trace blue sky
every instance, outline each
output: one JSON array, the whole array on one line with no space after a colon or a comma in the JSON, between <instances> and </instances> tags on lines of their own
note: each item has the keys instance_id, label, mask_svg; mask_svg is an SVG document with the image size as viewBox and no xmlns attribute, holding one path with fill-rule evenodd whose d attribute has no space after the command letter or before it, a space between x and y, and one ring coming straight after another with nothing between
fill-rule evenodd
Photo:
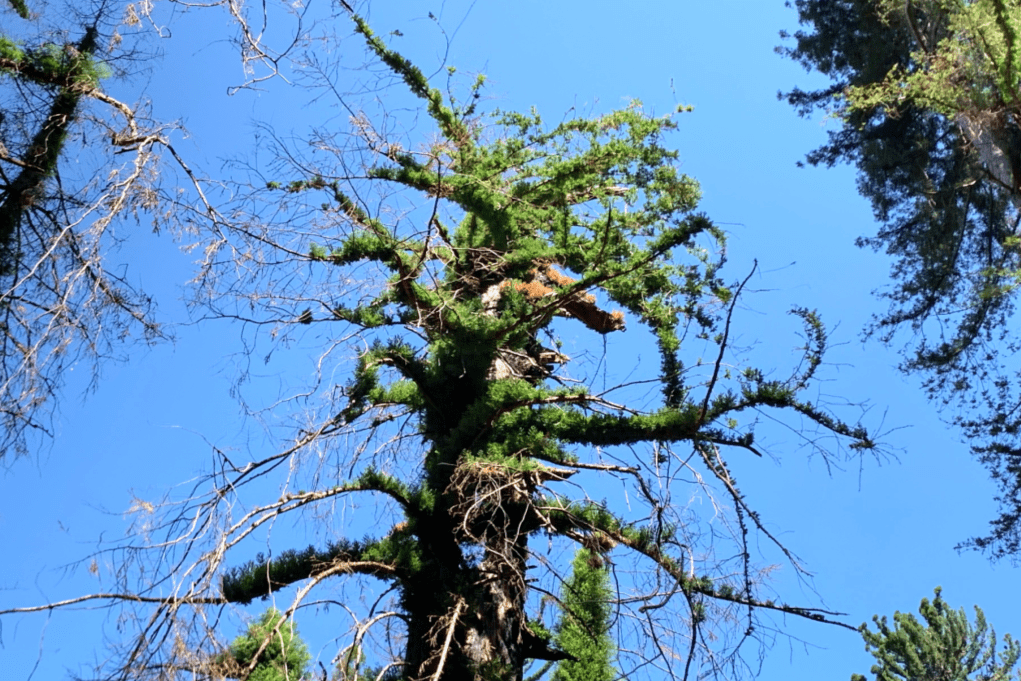
<instances>
[{"instance_id":1,"label":"blue sky","mask_svg":"<svg viewBox=\"0 0 1021 681\"><path fill-rule=\"evenodd\" d=\"M869 208L856 192L852 169L797 169L794 163L823 141L828 121L800 119L775 96L778 90L823 83L773 53L780 29L795 29L796 16L779 1L672 2L608 3L378 3L362 9L380 33L399 28L405 36L393 43L430 72L439 68L449 39L447 62L465 73L486 73L485 104L507 110L536 108L552 123L570 111L600 113L640 98L647 110L661 114L690 103L669 143L679 150L682 170L702 183L704 212L729 231L727 278L743 278L756 258L759 266L739 315L740 340L753 347L759 364L788 365L796 327L783 312L794 305L818 308L834 342L817 396L846 406L837 413L854 421L861 401L871 405L864 422L883 431L892 458L853 460L832 471L792 431L766 429L769 457L738 463L736 474L751 503L816 576L808 589L781 563L773 587L791 600L826 604L852 625L895 610L910 611L939 584L954 607L980 605L999 632L1020 632L1013 594L1014 568L953 551L954 544L982 531L995 512L993 484L920 393L917 382L896 372L897 353L859 337L862 326L881 307L871 292L885 286L889 263L883 256L854 248L854 237L876 230ZM105 365L97 391L86 395L87 376L68 375L58 417L57 438L33 457L13 463L3 476L0 529L9 558L0 580L0 607L31 605L99 590L105 585L84 567L65 569L126 529L125 512L136 498L154 500L208 470L212 446L244 456L272 451L279 431L245 415L232 393L242 341L252 330L214 321L179 325L174 344L129 347L130 361ZM182 120L190 135L174 141L193 165L214 176L230 158L249 153L259 121L288 136L344 118L325 101L308 103L307 96L279 84L226 96L243 75L227 38L232 31L221 14L175 11L149 75L113 87L126 99L149 97L156 117ZM3 619L0 664L8 678L62 679L64 669L79 671L105 655L103 644L118 641L116 611L68 611ZM762 666L762 679L844 679L871 666L859 637L849 631L792 620L785 622ZM170 237L128 223L120 231L130 239L114 258L130 263L127 272L158 298L164 320L189 320L183 300L194 254L183 253ZM268 404L306 379L321 338L311 331L266 363L256 362L241 394L254 403ZM316 654L332 655L322 623L298 619ZM335 31L350 34L341 17ZM5 13L0 31L15 21Z\"/></svg>"}]
</instances>

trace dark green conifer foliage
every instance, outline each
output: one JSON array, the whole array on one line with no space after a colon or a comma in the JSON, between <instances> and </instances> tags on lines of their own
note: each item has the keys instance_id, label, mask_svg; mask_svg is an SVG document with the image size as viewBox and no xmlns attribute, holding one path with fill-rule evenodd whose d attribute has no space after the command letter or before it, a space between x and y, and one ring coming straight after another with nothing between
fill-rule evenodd
<instances>
[{"instance_id":1,"label":"dark green conifer foliage","mask_svg":"<svg viewBox=\"0 0 1021 681\"><path fill-rule=\"evenodd\" d=\"M26 3L22 0L9 0L10 5L21 18L28 19L31 17L31 13Z\"/></svg>"},{"instance_id":2,"label":"dark green conifer foliage","mask_svg":"<svg viewBox=\"0 0 1021 681\"><path fill-rule=\"evenodd\" d=\"M1021 478L1015 462L1021 451L1021 374L1013 360L1017 324L1013 316L1021 258L1017 231L1021 216L1021 46L1021 5L1015 0L923 0L905 3L888 0L794 0L803 29L790 36L795 44L777 50L829 78L832 85L812 92L796 88L783 96L803 115L837 112L843 124L829 133L829 142L807 156L810 165L856 164L859 190L871 202L880 227L876 235L860 237L858 244L893 256L892 286L881 295L890 302L888 311L874 319L867 332L892 343L898 330L911 329L905 340L903 370L919 373L932 400L953 407L953 421L962 427L974 452L1000 486L1000 513L987 534L962 544L989 551L993 557L1021 555Z\"/></svg>"},{"instance_id":3,"label":"dark green conifer foliage","mask_svg":"<svg viewBox=\"0 0 1021 681\"><path fill-rule=\"evenodd\" d=\"M564 584L561 595L562 614L554 639L559 649L576 658L559 661L551 681L612 681L620 675L614 665L615 648L611 633L613 613L612 603L614 596L610 582L609 567L599 554L587 548L578 550L572 563L572 572Z\"/></svg>"},{"instance_id":4,"label":"dark green conifer foliage","mask_svg":"<svg viewBox=\"0 0 1021 681\"><path fill-rule=\"evenodd\" d=\"M885 617L874 616L876 631L870 631L866 623L860 627L867 649L877 660L871 671L877 681L1008 681L1016 676L1013 671L1021 651L1021 645L1008 635L1004 636L1002 648L998 649L995 632L987 625L982 610L975 606L975 623L970 623L964 609L953 611L941 597L941 588L936 588L934 600L922 599L919 610L922 620L909 613L895 613L892 627ZM851 681L866 681L866 676L852 673Z\"/></svg>"},{"instance_id":5,"label":"dark green conifer foliage","mask_svg":"<svg viewBox=\"0 0 1021 681\"><path fill-rule=\"evenodd\" d=\"M270 607L256 621L251 623L246 632L231 642L228 656L234 664L228 667L230 678L246 678L250 681L297 681L307 678L305 674L311 657L306 645L299 635L293 622L285 619L280 612Z\"/></svg>"}]
</instances>

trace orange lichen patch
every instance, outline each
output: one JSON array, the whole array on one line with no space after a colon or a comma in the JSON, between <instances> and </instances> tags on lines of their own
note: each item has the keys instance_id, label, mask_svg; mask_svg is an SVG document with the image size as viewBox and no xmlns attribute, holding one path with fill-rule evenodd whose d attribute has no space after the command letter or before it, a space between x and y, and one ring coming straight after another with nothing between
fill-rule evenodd
<instances>
[{"instance_id":1,"label":"orange lichen patch","mask_svg":"<svg viewBox=\"0 0 1021 681\"><path fill-rule=\"evenodd\" d=\"M556 293L553 289L537 281L534 280L526 283L506 281L500 283L501 290L511 285L519 292L523 293L529 300L537 300L546 296L553 295Z\"/></svg>"},{"instance_id":2,"label":"orange lichen patch","mask_svg":"<svg viewBox=\"0 0 1021 681\"><path fill-rule=\"evenodd\" d=\"M608 313L596 306L596 296L583 292L576 292L558 301L560 313L577 318L590 328L601 333L625 329L624 314L619 311ZM565 288L575 284L577 280L567 276L548 264L543 264L529 271L530 280L525 282L505 280L498 285L497 291L501 291L510 286L533 302L549 297L558 295L558 291L553 287ZM491 303L495 307L496 297L490 295Z\"/></svg>"},{"instance_id":3,"label":"orange lichen patch","mask_svg":"<svg viewBox=\"0 0 1021 681\"><path fill-rule=\"evenodd\" d=\"M501 290L509 285L513 285L516 290L522 293L531 300L536 300L556 293L550 284L561 287L566 287L576 283L576 280L561 273L548 264L540 268L534 268L528 272L533 279L527 282L513 282L505 281L500 284ZM579 293L577 297L588 302L595 302L595 297L589 294Z\"/></svg>"},{"instance_id":4,"label":"orange lichen patch","mask_svg":"<svg viewBox=\"0 0 1021 681\"><path fill-rule=\"evenodd\" d=\"M564 287L574 284L576 280L569 277L560 272L550 265L547 265L543 270L543 274L547 277L555 284L559 286ZM537 272L537 269L532 271Z\"/></svg>"}]
</instances>

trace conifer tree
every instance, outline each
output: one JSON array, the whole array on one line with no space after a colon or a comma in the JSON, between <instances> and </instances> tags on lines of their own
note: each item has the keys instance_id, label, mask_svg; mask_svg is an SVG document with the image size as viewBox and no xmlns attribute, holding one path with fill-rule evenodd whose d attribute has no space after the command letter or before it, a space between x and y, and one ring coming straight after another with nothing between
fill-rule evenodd
<instances>
[{"instance_id":1,"label":"conifer tree","mask_svg":"<svg viewBox=\"0 0 1021 681\"><path fill-rule=\"evenodd\" d=\"M221 658L220 668L231 678L245 678L249 681L299 681L304 679L311 656L305 643L298 634L293 621L287 620L277 609L269 608L240 635L232 642L228 653Z\"/></svg>"},{"instance_id":2,"label":"conifer tree","mask_svg":"<svg viewBox=\"0 0 1021 681\"><path fill-rule=\"evenodd\" d=\"M675 124L671 117L648 117L637 105L590 119L571 119L548 130L536 114L500 113L491 128L476 113L481 77L463 105L448 99L407 59L391 49L357 16L353 19L371 51L421 100L437 129L438 140L415 152L368 134L367 143L384 162L365 171L370 179L421 194L435 205L422 227L405 233L387 224L336 178L324 175L270 183L268 189L284 196L317 192L329 199L324 208L333 236L309 246L308 263L328 271L371 262L388 280L373 298L347 304L340 295L314 309L294 310L298 324L346 322L369 337L337 412L299 439L299 447L356 427L375 429L397 417L412 417L422 457L421 477L405 479L374 464L335 486L298 494L291 504L365 492L386 496L400 508L399 522L383 536L282 552L231 568L223 581L223 598L242 604L302 580L322 580L337 570L370 576L396 585L407 631L402 666L409 677L520 679L527 659L559 659L527 626L529 541L539 533L563 537L600 552L617 545L651 561L700 605L691 626L704 622L702 599L819 617L808 610L757 599L750 578L731 585L683 568L685 549L672 553L681 525L669 520L637 527L605 504L569 497L557 486L584 471L612 472L631 478L656 506L638 465L613 466L581 454L609 447L688 443L741 509L746 508L722 453L727 449L756 453L752 432L736 432L736 415L754 408L790 409L866 449L874 446L864 429L844 425L799 396L819 365L826 335L814 313L798 309L810 339L803 371L777 381L750 367L734 376L719 359L707 377L692 383L680 351L682 335L709 339L723 357L740 287L724 285L712 255L723 235L696 207L699 194L697 182L679 173L661 139ZM572 318L595 334L623 333L626 323L651 330L660 350L660 406L644 411L618 405L590 388L557 380L570 357L541 343L557 317ZM652 465L666 465L669 450L659 450ZM623 309L604 309L596 294ZM758 517L750 512L742 517L757 527Z\"/></svg>"},{"instance_id":3,"label":"conifer tree","mask_svg":"<svg viewBox=\"0 0 1021 681\"><path fill-rule=\"evenodd\" d=\"M871 671L877 681L1007 681L1014 676L1013 671L1021 651L1021 644L1013 640L1009 634L1004 637L1002 646L998 651L996 633L987 624L981 609L975 606L975 623L970 622L964 609L954 610L941 598L941 589L937 587L933 601L923 598L919 610L922 620L909 613L895 612L893 626L889 624L886 617L873 617L877 630L871 632L865 623L860 628L867 649L877 660ZM851 681L866 681L866 676L852 673Z\"/></svg>"}]
</instances>

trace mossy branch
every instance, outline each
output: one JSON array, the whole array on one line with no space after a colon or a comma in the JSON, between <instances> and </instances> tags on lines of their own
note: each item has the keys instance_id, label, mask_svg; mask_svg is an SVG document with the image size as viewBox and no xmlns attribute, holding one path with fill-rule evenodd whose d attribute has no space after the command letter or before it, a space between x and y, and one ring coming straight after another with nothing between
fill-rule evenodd
<instances>
[{"instance_id":1,"label":"mossy branch","mask_svg":"<svg viewBox=\"0 0 1021 681\"><path fill-rule=\"evenodd\" d=\"M320 572L336 569L340 564L346 572L368 575L387 580L397 578L399 571L397 561L386 561L386 551L379 551L381 542L359 542L343 541L329 544L324 550L317 549L311 545L302 550L289 549L270 559L260 553L253 560L227 571L222 580L222 591L224 599L229 602L247 604L257 598L265 598L273 592L296 582L314 577Z\"/></svg>"},{"instance_id":2,"label":"mossy branch","mask_svg":"<svg viewBox=\"0 0 1021 681\"><path fill-rule=\"evenodd\" d=\"M31 141L22 160L22 168L17 177L3 189L0 205L0 273L10 273L16 268L19 258L19 244L15 243L18 230L28 210L38 204L44 193L45 184L55 172L69 128L75 122L79 102L85 91L94 87L98 77L94 68L88 68L97 45L98 31L95 27L88 29L76 48L72 47L73 55L67 57L68 49L62 52L55 47L36 51L22 52L6 38L0 38L0 69L30 80L44 79L45 84L58 85L60 89L55 96L45 119Z\"/></svg>"}]
</instances>

